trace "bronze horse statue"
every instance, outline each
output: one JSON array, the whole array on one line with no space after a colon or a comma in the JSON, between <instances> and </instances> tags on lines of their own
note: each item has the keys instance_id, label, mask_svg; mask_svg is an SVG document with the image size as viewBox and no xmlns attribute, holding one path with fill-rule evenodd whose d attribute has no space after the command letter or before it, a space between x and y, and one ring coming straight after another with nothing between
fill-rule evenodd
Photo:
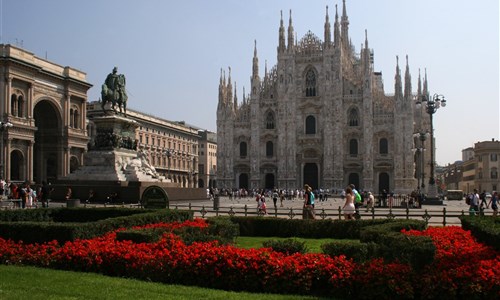
<instances>
[{"instance_id":1,"label":"bronze horse statue","mask_svg":"<svg viewBox=\"0 0 500 300\"><path fill-rule=\"evenodd\" d=\"M110 77L110 76L107 77L111 79L106 79L106 82L102 86L101 97L102 101L101 106L103 111L105 112L105 106L107 102L111 102L111 107L113 111L117 112L115 105L118 105L119 111L120 113L124 113L126 116L126 105L128 97L125 90L125 85L126 83L125 76L122 74ZM121 111L123 107L123 112Z\"/></svg>"}]
</instances>

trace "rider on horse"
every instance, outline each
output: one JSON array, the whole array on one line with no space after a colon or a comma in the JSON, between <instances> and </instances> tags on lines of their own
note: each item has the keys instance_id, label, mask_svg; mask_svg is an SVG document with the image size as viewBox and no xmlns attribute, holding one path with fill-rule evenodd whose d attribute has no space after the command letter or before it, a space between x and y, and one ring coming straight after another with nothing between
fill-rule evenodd
<instances>
[{"instance_id":1,"label":"rider on horse","mask_svg":"<svg viewBox=\"0 0 500 300\"><path fill-rule=\"evenodd\" d=\"M125 84L126 82L124 74L117 74L117 67L114 67L112 73L108 74L104 84L102 86L102 90L101 94L102 98L102 107L103 111L105 111L104 107L107 101L112 103L111 108L116 112L115 108L115 104L118 104L121 113L122 111L122 105L126 115L126 105L127 97L125 89Z\"/></svg>"}]
</instances>

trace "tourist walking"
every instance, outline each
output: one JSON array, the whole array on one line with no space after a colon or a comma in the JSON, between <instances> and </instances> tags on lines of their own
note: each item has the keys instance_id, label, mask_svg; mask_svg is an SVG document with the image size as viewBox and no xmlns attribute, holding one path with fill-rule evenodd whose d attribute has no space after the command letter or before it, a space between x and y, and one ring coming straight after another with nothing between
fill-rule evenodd
<instances>
[{"instance_id":1,"label":"tourist walking","mask_svg":"<svg viewBox=\"0 0 500 300\"><path fill-rule=\"evenodd\" d=\"M274 207L276 210L277 206L278 194L276 189L275 189L272 195Z\"/></svg>"},{"instance_id":2,"label":"tourist walking","mask_svg":"<svg viewBox=\"0 0 500 300\"><path fill-rule=\"evenodd\" d=\"M314 202L312 194L312 189L307 183L304 187L304 194L303 215L303 219L315 219L314 208L313 204Z\"/></svg>"},{"instance_id":3,"label":"tourist walking","mask_svg":"<svg viewBox=\"0 0 500 300\"><path fill-rule=\"evenodd\" d=\"M470 199L470 207L469 212L470 210L470 215L476 215L479 211L479 202L480 198L479 197L478 190L476 189L474 189L474 191Z\"/></svg>"},{"instance_id":4,"label":"tourist walking","mask_svg":"<svg viewBox=\"0 0 500 300\"><path fill-rule=\"evenodd\" d=\"M488 205L493 209L493 217L496 217L498 214L498 193L495 191L492 196L490 200Z\"/></svg>"},{"instance_id":5,"label":"tourist walking","mask_svg":"<svg viewBox=\"0 0 500 300\"><path fill-rule=\"evenodd\" d=\"M355 209L354 202L354 195L352 190L350 186L348 186L345 190L345 202L342 209L346 220L353 220L354 218Z\"/></svg>"},{"instance_id":6,"label":"tourist walking","mask_svg":"<svg viewBox=\"0 0 500 300\"><path fill-rule=\"evenodd\" d=\"M367 202L366 209L367 213L369 210L370 209L374 207L374 200L375 202L372 192L368 192Z\"/></svg>"}]
</instances>

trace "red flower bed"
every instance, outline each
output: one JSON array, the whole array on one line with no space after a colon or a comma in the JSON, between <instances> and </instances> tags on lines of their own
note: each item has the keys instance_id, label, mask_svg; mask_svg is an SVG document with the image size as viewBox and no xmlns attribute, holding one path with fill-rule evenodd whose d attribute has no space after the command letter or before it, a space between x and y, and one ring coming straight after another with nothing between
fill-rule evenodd
<instances>
[{"instance_id":1,"label":"red flower bed","mask_svg":"<svg viewBox=\"0 0 500 300\"><path fill-rule=\"evenodd\" d=\"M423 232L412 230L404 233L410 235L421 235L430 236L436 246L436 253L434 262L430 265L425 267L422 271L417 280L422 298L434 298L447 299L458 298L469 299L489 297L499 299L500 297L500 258L499 253L492 248L476 241L469 231L464 231L461 227L451 226L444 228L429 228Z\"/></svg>"},{"instance_id":2,"label":"red flower bed","mask_svg":"<svg viewBox=\"0 0 500 300\"><path fill-rule=\"evenodd\" d=\"M161 282L187 284L233 290L262 291L274 293L319 294L341 297L370 298L430 298L499 297L500 260L496 251L475 241L469 233L458 227L431 228L423 232L409 231L404 234L432 236L437 249L436 259L433 264L416 273L409 265L394 263L385 263L380 258L363 264L357 264L343 256L332 258L322 254L301 254L287 255L267 249L241 249L231 246L222 246L214 242L186 245L170 231L157 243L136 243L115 240L116 231L94 239L70 242L60 245L56 242L29 245L0 239L0 263L8 264L31 265L71 270L95 272L116 276L130 277ZM161 227L172 229L184 226L207 227L207 223L201 219L182 223L154 224L145 227Z\"/></svg>"}]
</instances>

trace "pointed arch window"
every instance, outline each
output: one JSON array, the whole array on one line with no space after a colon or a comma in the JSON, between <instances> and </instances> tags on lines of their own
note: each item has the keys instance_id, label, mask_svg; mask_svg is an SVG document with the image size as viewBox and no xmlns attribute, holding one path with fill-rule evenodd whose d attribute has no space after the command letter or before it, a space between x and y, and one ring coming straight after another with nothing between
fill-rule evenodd
<instances>
[{"instance_id":1,"label":"pointed arch window","mask_svg":"<svg viewBox=\"0 0 500 300\"><path fill-rule=\"evenodd\" d=\"M266 144L266 157L273 157L274 155L274 146L272 141L268 141Z\"/></svg>"},{"instance_id":2,"label":"pointed arch window","mask_svg":"<svg viewBox=\"0 0 500 300\"><path fill-rule=\"evenodd\" d=\"M316 96L316 76L315 72L311 69L309 69L306 74L305 81L306 93L306 97L312 97Z\"/></svg>"},{"instance_id":3,"label":"pointed arch window","mask_svg":"<svg viewBox=\"0 0 500 300\"><path fill-rule=\"evenodd\" d=\"M382 155L387 155L388 153L388 140L385 138L381 138L379 142L379 153Z\"/></svg>"},{"instance_id":4,"label":"pointed arch window","mask_svg":"<svg viewBox=\"0 0 500 300\"><path fill-rule=\"evenodd\" d=\"M355 139L351 139L349 142L349 153L351 157L356 157L358 154L358 141Z\"/></svg>"},{"instance_id":5,"label":"pointed arch window","mask_svg":"<svg viewBox=\"0 0 500 300\"><path fill-rule=\"evenodd\" d=\"M247 143L245 142L241 142L240 145L240 157L246 157L247 155Z\"/></svg>"},{"instance_id":6,"label":"pointed arch window","mask_svg":"<svg viewBox=\"0 0 500 300\"><path fill-rule=\"evenodd\" d=\"M275 120L274 113L270 111L270 112L267 113L266 118L266 129L275 129Z\"/></svg>"},{"instance_id":7,"label":"pointed arch window","mask_svg":"<svg viewBox=\"0 0 500 300\"><path fill-rule=\"evenodd\" d=\"M349 126L358 126L359 124L359 115L357 109L353 108L349 110L348 117Z\"/></svg>"},{"instance_id":8,"label":"pointed arch window","mask_svg":"<svg viewBox=\"0 0 500 300\"><path fill-rule=\"evenodd\" d=\"M310 115L306 117L305 124L305 134L316 134L316 121L314 116Z\"/></svg>"}]
</instances>

